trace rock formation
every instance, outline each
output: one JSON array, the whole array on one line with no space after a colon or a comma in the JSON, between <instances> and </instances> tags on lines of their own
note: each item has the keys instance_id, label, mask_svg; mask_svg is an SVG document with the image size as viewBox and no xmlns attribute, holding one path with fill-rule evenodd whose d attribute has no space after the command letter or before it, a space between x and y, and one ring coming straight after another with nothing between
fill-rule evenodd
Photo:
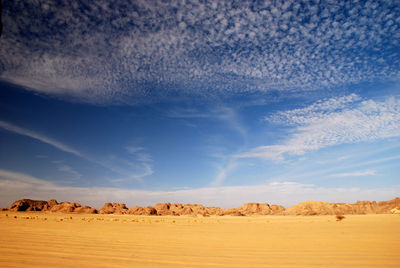
<instances>
[{"instance_id":1,"label":"rock formation","mask_svg":"<svg viewBox=\"0 0 400 268\"><path fill-rule=\"evenodd\" d=\"M128 211L128 214L137 215L157 215L157 210L154 208L149 206L147 207L143 207L133 206L135 207L131 207Z\"/></svg>"},{"instance_id":2,"label":"rock formation","mask_svg":"<svg viewBox=\"0 0 400 268\"><path fill-rule=\"evenodd\" d=\"M302 215L306 216L315 215L332 215L355 214L381 214L385 213L400 214L400 198L395 198L394 200L378 202L372 201L358 201L354 204L338 203L330 203L318 201L307 201L288 208L286 211L283 206L275 205L270 205L266 203L247 203L237 208L232 208L224 209L217 207L208 207L198 204L193 204L159 203L154 206L142 207L136 206L129 208L124 204L114 203L105 203L102 209L97 210L88 206L82 206L77 203L64 202L59 203L54 199L47 201L25 199L14 202L8 209L10 211L44 211L66 213L89 213L112 214L151 215L155 215L164 216L168 215L173 216L187 215L198 216L223 216L227 215L236 216L265 215Z\"/></svg>"},{"instance_id":3,"label":"rock formation","mask_svg":"<svg viewBox=\"0 0 400 268\"><path fill-rule=\"evenodd\" d=\"M281 206L275 205L270 206L269 204L265 203L259 204L261 203L245 203L245 204L238 208L238 211L242 213L244 215L272 215L282 214L285 209L285 208Z\"/></svg>"},{"instance_id":4,"label":"rock formation","mask_svg":"<svg viewBox=\"0 0 400 268\"><path fill-rule=\"evenodd\" d=\"M400 209L394 208L389 211L393 214L400 214Z\"/></svg>"},{"instance_id":5,"label":"rock formation","mask_svg":"<svg viewBox=\"0 0 400 268\"><path fill-rule=\"evenodd\" d=\"M54 206L50 207L50 211L52 212L69 213L88 213L92 214L97 213L97 210L88 206L82 206L78 203L62 202L59 204L55 204Z\"/></svg>"},{"instance_id":6,"label":"rock formation","mask_svg":"<svg viewBox=\"0 0 400 268\"><path fill-rule=\"evenodd\" d=\"M338 203L330 203L318 201L307 201L288 208L284 213L286 215L327 215L350 214L387 214L391 213L391 210L395 208L400 209L400 198L395 198L395 199L388 201L377 202L373 201L358 201L354 204Z\"/></svg>"},{"instance_id":7,"label":"rock formation","mask_svg":"<svg viewBox=\"0 0 400 268\"><path fill-rule=\"evenodd\" d=\"M49 203L46 201L35 200L27 199L23 199L21 200L16 201L7 209L10 211L39 211L48 210L50 207Z\"/></svg>"},{"instance_id":8,"label":"rock formation","mask_svg":"<svg viewBox=\"0 0 400 268\"><path fill-rule=\"evenodd\" d=\"M129 209L128 208L125 204L113 203L105 203L103 207L99 212L101 214L127 214Z\"/></svg>"},{"instance_id":9,"label":"rock formation","mask_svg":"<svg viewBox=\"0 0 400 268\"><path fill-rule=\"evenodd\" d=\"M48 201L34 200L28 199L19 200L14 202L8 209L10 211L48 211L52 212L71 213L97 213L97 210L88 206L81 206L80 204L76 203L65 202L59 203L53 199Z\"/></svg>"}]
</instances>

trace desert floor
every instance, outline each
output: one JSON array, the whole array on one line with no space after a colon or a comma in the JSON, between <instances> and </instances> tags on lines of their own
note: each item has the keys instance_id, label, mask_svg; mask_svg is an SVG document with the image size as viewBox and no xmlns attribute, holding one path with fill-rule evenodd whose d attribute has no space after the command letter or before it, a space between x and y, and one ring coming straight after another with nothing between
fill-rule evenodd
<instances>
[{"instance_id":1,"label":"desert floor","mask_svg":"<svg viewBox=\"0 0 400 268\"><path fill-rule=\"evenodd\" d=\"M212 217L175 217L116 215L94 215L0 212L0 267L247 267L400 267L400 215L367 215L347 216L341 221L336 221L335 216L296 216Z\"/></svg>"}]
</instances>

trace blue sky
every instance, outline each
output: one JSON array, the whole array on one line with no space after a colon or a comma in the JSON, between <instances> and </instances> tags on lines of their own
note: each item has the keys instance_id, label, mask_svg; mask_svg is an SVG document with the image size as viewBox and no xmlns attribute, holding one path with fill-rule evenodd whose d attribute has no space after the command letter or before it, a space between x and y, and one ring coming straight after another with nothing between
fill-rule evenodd
<instances>
[{"instance_id":1,"label":"blue sky","mask_svg":"<svg viewBox=\"0 0 400 268\"><path fill-rule=\"evenodd\" d=\"M65 1L16 1L3 3L3 31L0 42L0 206L6 206L15 199L30 198L76 201L98 207L108 201L124 202L128 205L150 205L159 202L199 203L234 208L245 202L268 202L289 206L308 199L336 202L354 202L358 200L388 200L400 195L400 150L400 4L395 1L133 1L128 4L111 4L107 1L86 2L80 1L71 5Z\"/></svg>"}]
</instances>

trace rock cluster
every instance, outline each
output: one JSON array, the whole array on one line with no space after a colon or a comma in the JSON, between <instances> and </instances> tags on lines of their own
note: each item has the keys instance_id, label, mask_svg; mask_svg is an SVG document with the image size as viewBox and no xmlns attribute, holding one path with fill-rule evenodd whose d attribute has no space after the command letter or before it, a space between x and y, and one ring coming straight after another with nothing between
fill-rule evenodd
<instances>
[{"instance_id":1,"label":"rock cluster","mask_svg":"<svg viewBox=\"0 0 400 268\"><path fill-rule=\"evenodd\" d=\"M288 208L285 212L286 215L327 215L350 214L384 214L393 213L392 210L395 209L400 209L400 198L395 198L395 199L388 201L377 202L373 201L358 201L354 204L338 203L330 203L318 201L307 201Z\"/></svg>"},{"instance_id":2,"label":"rock cluster","mask_svg":"<svg viewBox=\"0 0 400 268\"><path fill-rule=\"evenodd\" d=\"M125 204L113 203L105 203L103 207L99 212L101 214L127 214L128 210L129 210L126 206Z\"/></svg>"},{"instance_id":3,"label":"rock cluster","mask_svg":"<svg viewBox=\"0 0 400 268\"><path fill-rule=\"evenodd\" d=\"M213 215L220 216L228 215L235 216L264 215L302 215L306 216L313 215L328 215L351 214L378 214L389 213L396 214L400 213L400 198L396 198L389 201L376 202L374 201L359 201L353 204L339 203L330 203L318 201L307 201L288 208L287 211L283 206L275 205L270 205L266 203L247 203L237 208L232 208L224 209L217 207L208 207L198 204L193 204L159 203L154 206L142 207L136 206L129 208L124 204L114 203L105 203L102 209L97 210L88 206L82 206L77 203L63 202L59 203L55 200L44 201L25 199L14 202L8 209L10 211L43 211L69 213L88 213L111 214L151 215L165 216L167 215L174 216L186 215L203 216L209 216Z\"/></svg>"},{"instance_id":4,"label":"rock cluster","mask_svg":"<svg viewBox=\"0 0 400 268\"><path fill-rule=\"evenodd\" d=\"M23 199L21 200L16 201L7 209L10 211L46 211L50 209L50 205L49 202L53 200L48 201L34 200L27 199Z\"/></svg>"},{"instance_id":5,"label":"rock cluster","mask_svg":"<svg viewBox=\"0 0 400 268\"><path fill-rule=\"evenodd\" d=\"M82 206L77 203L63 202L59 203L54 199L47 201L35 200L27 199L23 199L14 202L8 209L10 211L48 211L52 212L73 213L97 213L97 210L88 206Z\"/></svg>"},{"instance_id":6,"label":"rock cluster","mask_svg":"<svg viewBox=\"0 0 400 268\"><path fill-rule=\"evenodd\" d=\"M282 215L285 210L286 209L282 206L276 205L270 205L266 203L262 204L256 203L247 203L242 206L238 208L239 212L240 212L245 215L278 215L276 214Z\"/></svg>"}]
</instances>

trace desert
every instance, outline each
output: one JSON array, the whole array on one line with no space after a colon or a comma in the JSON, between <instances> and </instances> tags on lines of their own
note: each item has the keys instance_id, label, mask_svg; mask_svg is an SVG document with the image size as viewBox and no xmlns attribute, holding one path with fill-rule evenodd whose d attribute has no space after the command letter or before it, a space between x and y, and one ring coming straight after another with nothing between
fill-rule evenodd
<instances>
[{"instance_id":1,"label":"desert","mask_svg":"<svg viewBox=\"0 0 400 268\"><path fill-rule=\"evenodd\" d=\"M362 214L354 214L349 205L342 204L348 211L339 217L331 210L321 209L330 204L323 202L322 208L315 202L300 204L283 211L298 209L296 213L273 215L258 214L254 212L256 205L247 205L241 212L254 211L246 216L236 216L235 209L227 209L232 213L224 216L195 214L178 215L164 211L176 208L168 203L148 208L128 210L152 213L152 216L120 213L122 205L105 204L109 213L73 203L65 203L61 205L56 202L33 202L22 211L16 211L15 203L7 210L0 211L0 267L399 267L400 259L398 252L400 245L400 235L398 231L400 224L400 215L396 213L399 199L382 202L358 202L358 210L364 204L381 204L381 207L366 205L370 213ZM42 208L48 211L25 211ZM157 215L159 211L163 211L170 215ZM57 208L52 213L49 203ZM78 207L73 210L64 207Z\"/></svg>"},{"instance_id":2,"label":"desert","mask_svg":"<svg viewBox=\"0 0 400 268\"><path fill-rule=\"evenodd\" d=\"M0 268L94 267L255 268L335 267L340 268L400 268L400 0L138 0L120 1L98 0L32 0L0 1Z\"/></svg>"}]
</instances>

